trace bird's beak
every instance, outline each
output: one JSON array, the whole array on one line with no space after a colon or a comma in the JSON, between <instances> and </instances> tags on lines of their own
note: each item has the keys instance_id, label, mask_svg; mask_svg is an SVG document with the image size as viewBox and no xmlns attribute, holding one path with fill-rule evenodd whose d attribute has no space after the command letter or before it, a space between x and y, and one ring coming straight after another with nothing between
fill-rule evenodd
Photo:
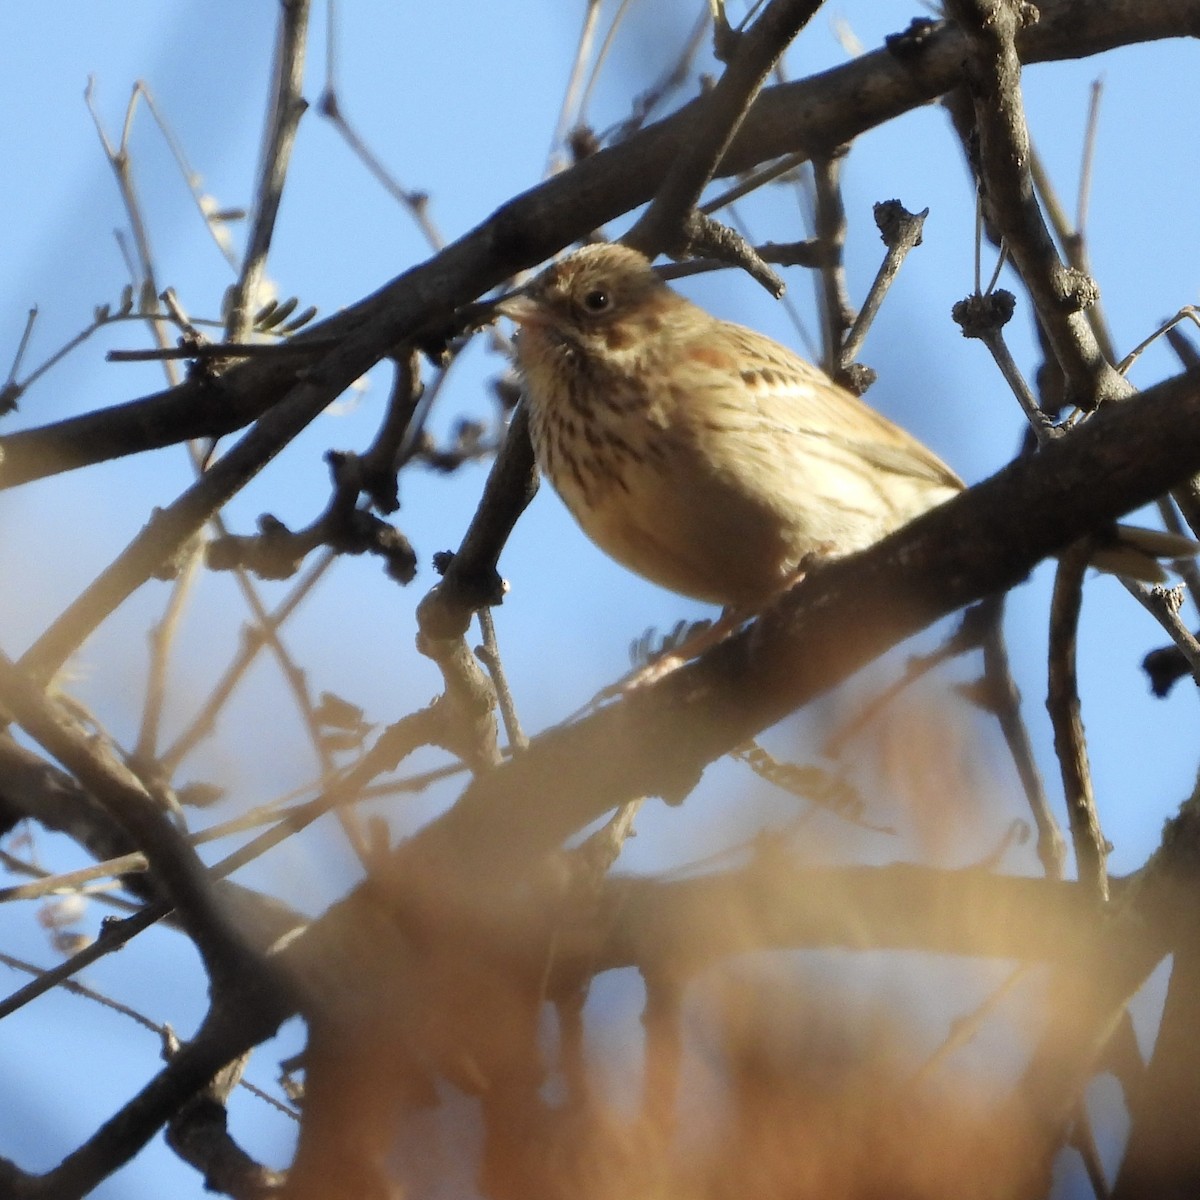
<instances>
[{"instance_id":1,"label":"bird's beak","mask_svg":"<svg viewBox=\"0 0 1200 1200\"><path fill-rule=\"evenodd\" d=\"M517 292L495 304L494 310L497 314L508 318L520 326L543 326L549 323L541 306L527 295Z\"/></svg>"}]
</instances>

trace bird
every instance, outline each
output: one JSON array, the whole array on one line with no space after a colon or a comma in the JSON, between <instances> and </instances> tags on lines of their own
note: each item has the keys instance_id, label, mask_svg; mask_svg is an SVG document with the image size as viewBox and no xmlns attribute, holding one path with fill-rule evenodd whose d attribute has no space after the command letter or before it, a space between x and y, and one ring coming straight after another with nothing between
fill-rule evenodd
<instances>
[{"instance_id":1,"label":"bird","mask_svg":"<svg viewBox=\"0 0 1200 1200\"><path fill-rule=\"evenodd\" d=\"M617 243L587 245L558 260L496 307L517 325L516 355L537 463L586 535L616 562L673 592L724 607L723 633L765 606L820 562L865 549L916 517L959 494L966 485L932 450L791 350L760 332L717 318L672 289L638 250ZM1148 554L1188 555L1200 547L1184 538L1151 530L1128 530L1149 537L1149 546L1112 550L1116 572L1161 581L1163 568Z\"/></svg>"}]
</instances>

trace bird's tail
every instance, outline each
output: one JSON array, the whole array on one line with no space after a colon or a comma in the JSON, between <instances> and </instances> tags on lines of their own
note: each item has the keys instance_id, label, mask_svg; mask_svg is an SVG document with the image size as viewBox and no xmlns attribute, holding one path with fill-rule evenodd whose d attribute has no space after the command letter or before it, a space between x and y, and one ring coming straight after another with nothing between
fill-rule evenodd
<instances>
[{"instance_id":1,"label":"bird's tail","mask_svg":"<svg viewBox=\"0 0 1200 1200\"><path fill-rule=\"evenodd\" d=\"M1149 583L1164 583L1170 578L1162 560L1194 558L1200 553L1200 542L1182 535L1143 527L1120 524L1113 529L1111 539L1100 546L1091 559L1091 565L1104 572Z\"/></svg>"}]
</instances>

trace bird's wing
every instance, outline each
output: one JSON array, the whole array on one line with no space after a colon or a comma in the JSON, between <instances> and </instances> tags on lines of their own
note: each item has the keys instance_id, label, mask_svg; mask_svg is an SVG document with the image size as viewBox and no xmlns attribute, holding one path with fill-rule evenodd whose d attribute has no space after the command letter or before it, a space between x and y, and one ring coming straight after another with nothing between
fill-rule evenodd
<instances>
[{"instance_id":1,"label":"bird's wing","mask_svg":"<svg viewBox=\"0 0 1200 1200\"><path fill-rule=\"evenodd\" d=\"M717 388L747 406L740 414L730 404L723 415L730 422L753 419L757 429L776 427L782 435L834 439L872 466L889 473L921 479L956 489L964 486L960 478L926 446L831 379L826 374L765 335L740 326L723 323L721 339L701 339L683 349L683 358L698 368L687 373L690 387Z\"/></svg>"}]
</instances>

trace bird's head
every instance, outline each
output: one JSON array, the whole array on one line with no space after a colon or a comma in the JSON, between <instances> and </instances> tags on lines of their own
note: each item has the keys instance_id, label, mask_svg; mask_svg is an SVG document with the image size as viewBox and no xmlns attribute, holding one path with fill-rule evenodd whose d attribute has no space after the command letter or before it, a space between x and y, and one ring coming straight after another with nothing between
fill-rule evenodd
<instances>
[{"instance_id":1,"label":"bird's head","mask_svg":"<svg viewBox=\"0 0 1200 1200\"><path fill-rule=\"evenodd\" d=\"M646 256L620 244L588 245L547 268L524 289L496 305L496 311L516 322L521 330L518 345L521 362L528 366L531 356L560 351L588 356L618 357L661 328L663 310L679 299L654 273Z\"/></svg>"}]
</instances>

